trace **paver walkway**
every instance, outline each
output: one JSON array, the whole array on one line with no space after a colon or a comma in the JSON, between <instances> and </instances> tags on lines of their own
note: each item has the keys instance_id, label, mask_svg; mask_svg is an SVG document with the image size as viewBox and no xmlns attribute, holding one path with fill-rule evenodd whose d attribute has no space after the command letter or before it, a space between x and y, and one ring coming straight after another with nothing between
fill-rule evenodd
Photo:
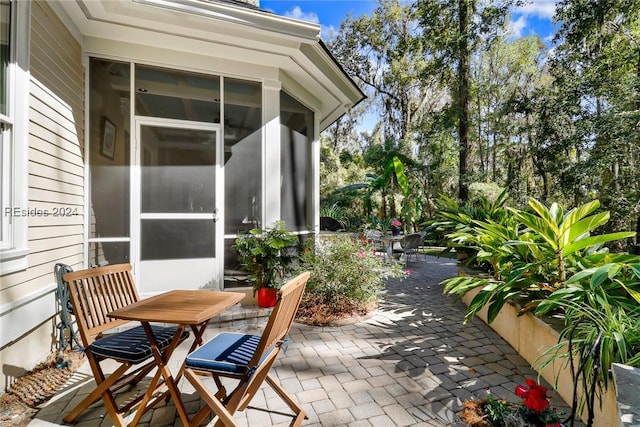
<instances>
[{"instance_id":1,"label":"paver walkway","mask_svg":"<svg viewBox=\"0 0 640 427\"><path fill-rule=\"evenodd\" d=\"M424 260L409 262L410 276L401 281L390 280L381 307L370 317L354 324L332 327L318 327L294 324L286 357L279 357L274 372L286 390L295 396L310 417L303 426L363 426L462 426L456 419L463 400L484 396L488 388L492 394L515 402L519 400L513 392L517 384L524 384L524 378L536 378L536 374L525 360L495 332L478 319L462 324L465 308L464 304L454 297L443 295L439 282L458 273L455 261L444 258L428 257ZM62 425L62 417L81 396L92 388L92 379L87 367L74 375L67 388L40 410L28 426ZM256 427L289 425L290 418L277 412L285 407L270 389L263 387L247 410L234 415L238 424ZM143 427L181 426L174 407L170 404L145 413ZM93 409L85 412L77 426L111 426L100 403ZM208 328L207 339L222 330L257 332L258 324L244 321ZM194 411L200 400L186 381L181 381L181 390L189 411ZM554 396L552 405L568 411L561 400ZM266 404L269 411L256 409Z\"/></svg>"}]
</instances>

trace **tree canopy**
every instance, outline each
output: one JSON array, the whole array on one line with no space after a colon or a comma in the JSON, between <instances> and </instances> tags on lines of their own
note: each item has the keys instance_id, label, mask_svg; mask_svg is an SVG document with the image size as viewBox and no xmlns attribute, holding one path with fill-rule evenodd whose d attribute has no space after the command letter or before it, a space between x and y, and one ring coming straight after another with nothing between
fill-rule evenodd
<instances>
[{"instance_id":1,"label":"tree canopy","mask_svg":"<svg viewBox=\"0 0 640 427\"><path fill-rule=\"evenodd\" d=\"M553 40L544 42L537 36L518 36L508 32L512 1L486 3L473 0L379 0L372 14L346 18L333 40L329 41L331 49L352 76L367 92L370 99L323 133L323 163L321 202L341 205L354 216L366 213L364 200L371 205L371 215L401 215L408 225L419 228L433 217L433 201L442 194L464 201L473 198L472 183L485 183L474 188L505 188L515 204L524 207L530 198L572 206L597 198L613 214L608 226L611 230L634 229L640 210L640 0L588 1L560 1L554 19L557 31ZM383 177L390 160L395 157L402 163L408 192L391 179L378 182L379 188L366 196L341 189L363 182L366 176ZM357 131L360 118L374 113L378 119L372 131Z\"/></svg>"}]
</instances>

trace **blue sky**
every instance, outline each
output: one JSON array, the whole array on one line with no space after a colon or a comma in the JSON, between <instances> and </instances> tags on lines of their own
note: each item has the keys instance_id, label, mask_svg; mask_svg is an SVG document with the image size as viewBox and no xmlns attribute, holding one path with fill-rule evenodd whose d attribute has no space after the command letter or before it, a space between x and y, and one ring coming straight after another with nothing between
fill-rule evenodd
<instances>
[{"instance_id":1,"label":"blue sky","mask_svg":"<svg viewBox=\"0 0 640 427\"><path fill-rule=\"evenodd\" d=\"M374 9L376 4L374 0L260 0L260 7L272 11L278 14L321 24L323 39L327 39L330 32L338 29L341 23L348 14L354 17L367 13ZM516 36L524 36L534 33L539 35L543 40L549 40L553 33L551 21L555 7L555 0L534 0L512 12L511 28Z\"/></svg>"}]
</instances>

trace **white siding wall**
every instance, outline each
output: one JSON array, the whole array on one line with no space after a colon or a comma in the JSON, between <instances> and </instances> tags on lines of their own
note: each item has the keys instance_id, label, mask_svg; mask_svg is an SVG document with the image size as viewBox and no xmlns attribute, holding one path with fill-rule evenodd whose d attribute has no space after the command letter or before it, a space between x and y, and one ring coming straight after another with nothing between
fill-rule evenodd
<instances>
[{"instance_id":1,"label":"white siding wall","mask_svg":"<svg viewBox=\"0 0 640 427\"><path fill-rule=\"evenodd\" d=\"M84 79L81 46L57 17L45 1L32 2L30 62L31 81L29 103L29 145L28 182L28 208L48 212L49 216L37 215L29 217L29 244L28 269L0 276L0 359L3 365L2 381L5 385L46 357L55 346L56 331L54 265L60 261L78 268L82 267L83 251L83 201ZM52 216L65 208L79 214L75 216Z\"/></svg>"}]
</instances>

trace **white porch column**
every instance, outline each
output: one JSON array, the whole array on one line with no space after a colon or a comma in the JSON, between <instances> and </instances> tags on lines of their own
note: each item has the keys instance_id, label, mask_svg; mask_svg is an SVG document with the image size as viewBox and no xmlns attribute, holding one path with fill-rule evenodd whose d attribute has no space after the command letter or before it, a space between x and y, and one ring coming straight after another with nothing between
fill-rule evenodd
<instances>
[{"instance_id":1,"label":"white porch column","mask_svg":"<svg viewBox=\"0 0 640 427\"><path fill-rule=\"evenodd\" d=\"M320 123L319 119L320 115L318 111L315 111L313 115L313 127L314 131L312 136L313 140L311 146L311 186L312 194L310 198L310 203L311 215L308 215L312 222L312 230L317 236L319 235L320 217L319 213L320 205L320 151L321 146L320 137Z\"/></svg>"},{"instance_id":2,"label":"white porch column","mask_svg":"<svg viewBox=\"0 0 640 427\"><path fill-rule=\"evenodd\" d=\"M262 175L264 201L263 206L264 211L263 214L264 221L263 228L271 225L281 217L281 180L282 180L280 163L281 159L280 105L280 98L281 82L276 80L263 80L263 121L264 125L263 140L263 177Z\"/></svg>"}]
</instances>

